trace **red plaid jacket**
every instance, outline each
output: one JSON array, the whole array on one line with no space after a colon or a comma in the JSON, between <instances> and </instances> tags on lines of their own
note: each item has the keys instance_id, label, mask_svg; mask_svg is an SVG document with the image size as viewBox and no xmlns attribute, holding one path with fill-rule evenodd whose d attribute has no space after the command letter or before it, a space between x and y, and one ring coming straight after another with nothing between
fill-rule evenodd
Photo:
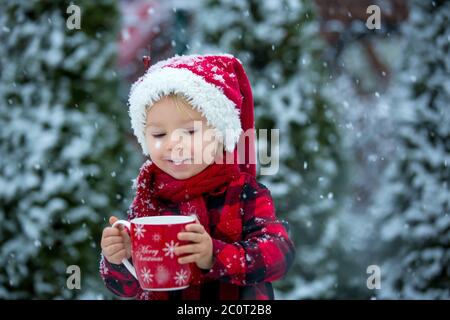
<instances>
[{"instance_id":1,"label":"red plaid jacket","mask_svg":"<svg viewBox=\"0 0 450 320\"><path fill-rule=\"evenodd\" d=\"M202 271L202 285L194 285L183 290L160 292L142 290L138 282L124 266L110 263L102 256L100 262L100 274L107 288L115 294L122 297L133 297L144 300L274 300L274 294L271 282L281 279L292 265L295 255L295 247L288 235L288 222L276 219L273 201L269 190L252 176L243 172L240 177L223 189L204 196L210 218L210 228L213 241L213 249L214 263L211 269ZM231 225L238 222L241 231L238 241L228 241L215 229L221 214L225 210L233 210L233 206L239 207L241 212L239 221L231 221ZM228 191L234 194L235 203L224 203L225 195Z\"/></svg>"}]
</instances>

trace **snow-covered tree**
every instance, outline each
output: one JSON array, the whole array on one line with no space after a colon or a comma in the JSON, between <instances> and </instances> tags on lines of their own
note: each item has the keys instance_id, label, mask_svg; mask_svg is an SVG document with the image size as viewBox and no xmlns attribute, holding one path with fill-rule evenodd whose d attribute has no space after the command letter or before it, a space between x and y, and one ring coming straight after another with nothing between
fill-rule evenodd
<instances>
[{"instance_id":1,"label":"snow-covered tree","mask_svg":"<svg viewBox=\"0 0 450 320\"><path fill-rule=\"evenodd\" d=\"M450 99L450 52L449 48L450 30L450 1L411 1L410 18L404 29L404 36L408 44L405 54L405 64L401 74L401 83L393 99L392 109L398 141L395 155L386 171L385 182L378 195L372 211L373 215L379 220L379 236L374 243L380 250L377 258L381 268L381 289L379 293L380 298L435 299L450 299L450 195L449 190L450 172L449 168L450 154L450 114L448 106Z\"/></svg>"},{"instance_id":2,"label":"snow-covered tree","mask_svg":"<svg viewBox=\"0 0 450 320\"><path fill-rule=\"evenodd\" d=\"M321 57L323 45L319 37L318 28L310 1L217 1L201 0L184 6L192 18L192 28L184 31L189 40L187 51L194 53L228 52L237 56L243 63L247 71L254 90L256 123L257 129L280 129L279 145L273 146L280 160L279 172L270 176L260 176L260 180L268 186L275 198L278 216L289 221L291 235L297 246L297 256L293 267L284 280L274 284L277 291L277 298L293 299L304 298L335 297L337 262L331 251L337 240L336 221L332 218L338 206L342 184L342 160L339 149L340 140L336 127L333 103L324 97L322 90L330 79L327 68Z\"/></svg>"},{"instance_id":3,"label":"snow-covered tree","mask_svg":"<svg viewBox=\"0 0 450 320\"><path fill-rule=\"evenodd\" d=\"M339 233L337 247L332 254L337 257L339 265L337 273L338 281L338 288L336 292L336 298L349 299L368 299L376 295L376 290L369 289L366 284L368 276L367 267L376 263L378 260L374 258L375 249L373 243L377 230L375 226L376 217L370 215L370 207L377 190L384 187L381 173L384 171L395 147L393 135L395 129L392 124L390 111L391 107L390 93L360 96L354 86L355 82L344 73L334 79L333 84L327 91L328 98L335 100L339 115L339 127L342 139L342 150L346 154L348 187L342 191L345 193L342 208L336 216Z\"/></svg>"},{"instance_id":4,"label":"snow-covered tree","mask_svg":"<svg viewBox=\"0 0 450 320\"><path fill-rule=\"evenodd\" d=\"M127 140L128 118L125 105L119 99L119 83L115 73L116 32L119 21L114 0L89 1L77 1L81 14L81 29L68 29L65 22L73 12L66 13L69 2L29 1L4 0L0 4L0 243L0 298L92 298L104 292L98 272L99 238L107 216L117 214L123 217L126 206L124 198L129 196L130 179L137 170L137 159L131 152L131 143ZM81 272L81 290L69 290L66 285L67 269L71 265L79 265Z\"/></svg>"}]
</instances>

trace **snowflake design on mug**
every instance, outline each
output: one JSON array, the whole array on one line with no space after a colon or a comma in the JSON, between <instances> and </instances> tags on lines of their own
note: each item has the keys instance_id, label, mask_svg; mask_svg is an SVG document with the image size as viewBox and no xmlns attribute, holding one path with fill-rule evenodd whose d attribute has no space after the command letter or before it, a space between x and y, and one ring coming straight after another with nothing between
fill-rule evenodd
<instances>
[{"instance_id":1,"label":"snowflake design on mug","mask_svg":"<svg viewBox=\"0 0 450 320\"><path fill-rule=\"evenodd\" d=\"M154 233L152 239L154 242L159 242L161 239L161 235L158 233Z\"/></svg>"},{"instance_id":2,"label":"snowflake design on mug","mask_svg":"<svg viewBox=\"0 0 450 320\"><path fill-rule=\"evenodd\" d=\"M144 282L148 284L148 283L153 282L153 275L150 270L145 267L141 270L141 276Z\"/></svg>"},{"instance_id":3,"label":"snowflake design on mug","mask_svg":"<svg viewBox=\"0 0 450 320\"><path fill-rule=\"evenodd\" d=\"M170 256L170 258L173 258L174 256L174 251L177 246L178 246L178 241L176 244L172 239L170 243L167 243L166 241L165 246L167 247L163 248L163 250L165 253L166 251L165 256Z\"/></svg>"},{"instance_id":4,"label":"snowflake design on mug","mask_svg":"<svg viewBox=\"0 0 450 320\"><path fill-rule=\"evenodd\" d=\"M170 274L168 270L162 265L158 265L157 268L155 275L155 278L158 284L162 285L166 283L169 279L170 278Z\"/></svg>"},{"instance_id":5,"label":"snowflake design on mug","mask_svg":"<svg viewBox=\"0 0 450 320\"><path fill-rule=\"evenodd\" d=\"M144 233L147 231L145 230L143 225L136 224L134 231L134 233L135 237L139 240L144 237Z\"/></svg>"},{"instance_id":6,"label":"snowflake design on mug","mask_svg":"<svg viewBox=\"0 0 450 320\"><path fill-rule=\"evenodd\" d=\"M186 284L188 278L188 274L186 270L182 269L178 272L176 272L176 276L174 276L174 277L176 284L181 286Z\"/></svg>"}]
</instances>

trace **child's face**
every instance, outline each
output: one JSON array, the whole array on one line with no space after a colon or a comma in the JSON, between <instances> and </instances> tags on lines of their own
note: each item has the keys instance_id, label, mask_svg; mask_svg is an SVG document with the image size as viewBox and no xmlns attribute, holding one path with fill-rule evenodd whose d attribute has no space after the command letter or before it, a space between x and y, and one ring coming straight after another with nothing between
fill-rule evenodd
<instances>
[{"instance_id":1,"label":"child's face","mask_svg":"<svg viewBox=\"0 0 450 320\"><path fill-rule=\"evenodd\" d=\"M170 97L164 97L154 104L147 112L147 117L145 135L147 145L151 159L159 168L176 179L180 180L189 178L199 173L212 164L221 151L223 146L218 140L214 138L212 127L208 125L205 117L199 112L187 104L178 102L179 109L175 103L175 99Z\"/></svg>"}]
</instances>

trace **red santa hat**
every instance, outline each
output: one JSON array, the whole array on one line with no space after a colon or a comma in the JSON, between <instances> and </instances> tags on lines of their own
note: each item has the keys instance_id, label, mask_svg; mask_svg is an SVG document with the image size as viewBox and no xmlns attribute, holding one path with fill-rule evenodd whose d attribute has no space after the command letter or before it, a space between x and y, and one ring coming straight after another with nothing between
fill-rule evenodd
<instances>
[{"instance_id":1,"label":"red santa hat","mask_svg":"<svg viewBox=\"0 0 450 320\"><path fill-rule=\"evenodd\" d=\"M129 111L132 127L145 155L149 155L145 140L146 110L163 97L172 93L183 95L192 106L199 111L223 138L225 150L234 154L234 161L239 161L241 171L256 175L256 160L254 130L254 112L253 97L250 83L241 62L233 56L228 54L219 55L199 55L177 56L157 63L149 68L132 86L129 97ZM249 148L245 147L246 138L249 142Z\"/></svg>"}]
</instances>

